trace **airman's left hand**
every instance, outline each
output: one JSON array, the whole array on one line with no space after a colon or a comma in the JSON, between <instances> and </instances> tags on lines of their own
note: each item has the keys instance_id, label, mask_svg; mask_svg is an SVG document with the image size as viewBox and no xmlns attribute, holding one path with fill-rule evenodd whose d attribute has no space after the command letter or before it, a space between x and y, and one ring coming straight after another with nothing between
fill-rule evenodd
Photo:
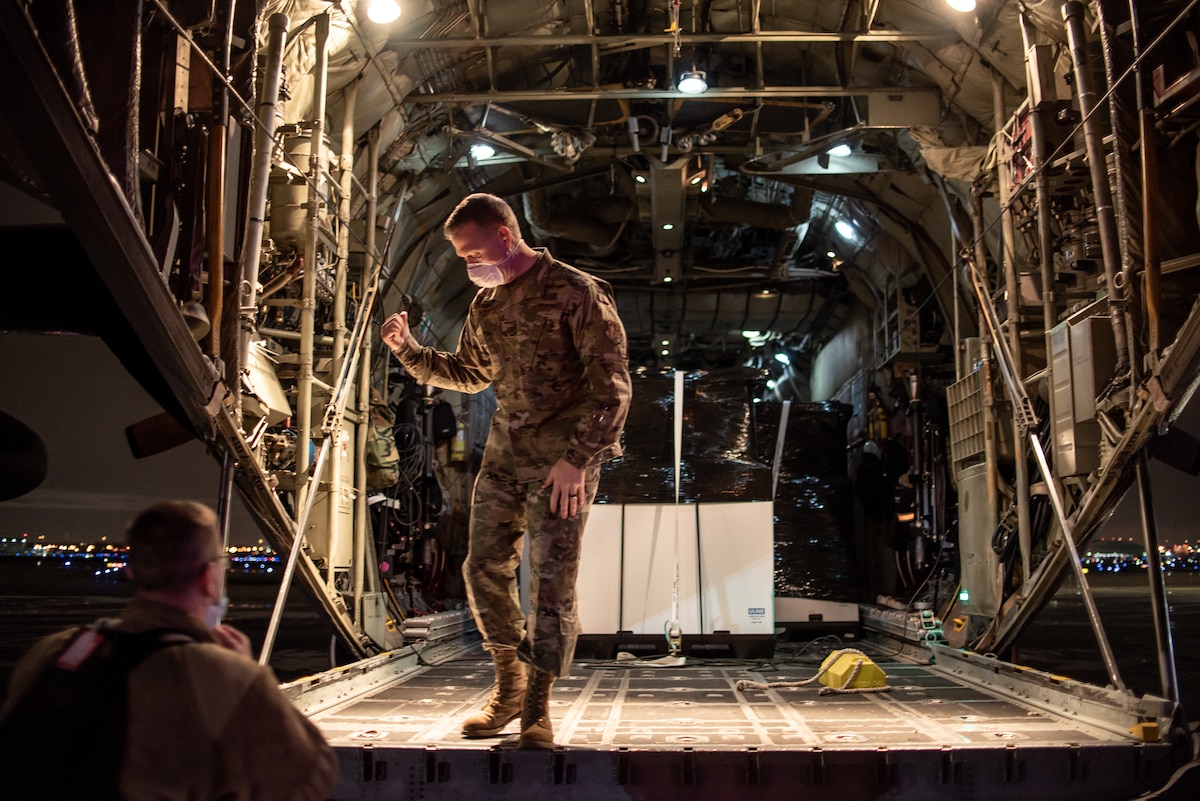
<instances>
[{"instance_id":1,"label":"airman's left hand","mask_svg":"<svg viewBox=\"0 0 1200 801\"><path fill-rule=\"evenodd\" d=\"M548 477L542 486L551 489L549 511L563 519L577 515L582 509L584 501L584 471L574 466L565 460L560 458L552 467Z\"/></svg>"}]
</instances>

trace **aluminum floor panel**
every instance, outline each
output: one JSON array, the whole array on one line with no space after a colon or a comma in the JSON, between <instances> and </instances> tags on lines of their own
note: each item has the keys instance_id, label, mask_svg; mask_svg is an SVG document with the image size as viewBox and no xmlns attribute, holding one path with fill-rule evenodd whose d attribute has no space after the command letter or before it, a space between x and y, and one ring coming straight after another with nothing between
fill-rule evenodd
<instances>
[{"instance_id":1,"label":"aluminum floor panel","mask_svg":"<svg viewBox=\"0 0 1200 801\"><path fill-rule=\"evenodd\" d=\"M682 668L610 667L615 663L577 662L570 675L555 682L551 704L557 743L565 747L606 748L699 745L709 748L835 747L854 744L950 747L1002 743L1046 744L1111 742L1115 736L1068 718L1057 716L988 694L985 690L955 683L927 667L880 661L892 690L882 693L821 695L821 684L737 692L738 680L781 682L811 679L817 666L781 666L778 671L757 672L754 663L736 664L724 659L712 666L697 665ZM481 740L464 739L459 732L460 721L486 703L492 682L491 661L481 655L426 668L410 677L311 716L335 745L372 741L380 744L486 748L512 740L518 728L515 720L503 736Z\"/></svg>"},{"instance_id":2,"label":"aluminum floor panel","mask_svg":"<svg viewBox=\"0 0 1200 801\"><path fill-rule=\"evenodd\" d=\"M837 790L838 798L1002 798L1121 799L1164 784L1173 769L1166 744L1147 744L962 683L925 665L875 659L888 677L889 693L821 695L821 684L737 691L737 681L773 682L806 680L817 673L818 663L775 661L776 670L761 670L762 662L723 660L671 668L578 659L570 675L555 683L551 706L558 748L553 752L516 751L517 722L496 738L472 740L460 736L460 721L487 701L492 680L491 661L479 650L310 714L338 751L344 770L335 798L506 798L747 798L804 797L803 788Z\"/></svg>"}]
</instances>

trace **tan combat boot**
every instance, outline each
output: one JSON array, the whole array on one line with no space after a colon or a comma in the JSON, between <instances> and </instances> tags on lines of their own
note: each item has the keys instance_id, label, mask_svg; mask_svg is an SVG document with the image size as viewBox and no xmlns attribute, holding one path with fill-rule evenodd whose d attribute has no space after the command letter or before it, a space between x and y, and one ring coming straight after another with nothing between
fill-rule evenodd
<instances>
[{"instance_id":1,"label":"tan combat boot","mask_svg":"<svg viewBox=\"0 0 1200 801\"><path fill-rule=\"evenodd\" d=\"M518 658L514 649L498 649L491 651L497 683L487 703L481 711L463 721L462 731L463 737L478 738L494 736L500 733L504 727L521 713L526 693L527 680L524 666Z\"/></svg>"},{"instance_id":2,"label":"tan combat boot","mask_svg":"<svg viewBox=\"0 0 1200 801\"><path fill-rule=\"evenodd\" d=\"M521 716L521 731L518 745L519 749L554 749L552 725L549 712L549 700L551 688L556 678L552 675L530 667L528 685Z\"/></svg>"}]
</instances>

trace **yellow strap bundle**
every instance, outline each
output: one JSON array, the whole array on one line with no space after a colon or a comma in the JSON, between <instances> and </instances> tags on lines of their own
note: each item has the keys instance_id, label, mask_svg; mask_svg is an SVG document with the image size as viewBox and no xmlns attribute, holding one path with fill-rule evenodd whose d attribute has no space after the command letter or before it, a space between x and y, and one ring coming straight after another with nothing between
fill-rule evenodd
<instances>
[{"instance_id":1,"label":"yellow strap bundle","mask_svg":"<svg viewBox=\"0 0 1200 801\"><path fill-rule=\"evenodd\" d=\"M822 663L817 673L811 678L799 681L757 682L741 679L736 686L736 690L778 688L804 686L819 680L823 686L819 694L846 693L865 693L890 691L885 673L866 654L856 649L847 648L832 652Z\"/></svg>"}]
</instances>

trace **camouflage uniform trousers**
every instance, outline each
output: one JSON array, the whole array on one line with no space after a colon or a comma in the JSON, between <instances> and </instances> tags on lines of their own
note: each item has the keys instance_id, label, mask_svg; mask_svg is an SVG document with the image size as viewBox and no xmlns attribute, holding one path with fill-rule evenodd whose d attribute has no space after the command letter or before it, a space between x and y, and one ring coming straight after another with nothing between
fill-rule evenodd
<instances>
[{"instance_id":1,"label":"camouflage uniform trousers","mask_svg":"<svg viewBox=\"0 0 1200 801\"><path fill-rule=\"evenodd\" d=\"M549 513L550 488L542 489L540 481L528 482L500 478L485 469L476 479L469 531L469 550L463 569L469 605L484 640L484 649L516 648L521 660L557 677L568 674L580 630L576 602L576 586L582 537L588 511L598 489L599 465L593 465L585 470L585 497L580 514L564 519ZM530 616L527 622L521 612L517 574L522 555L524 536L529 531Z\"/></svg>"}]
</instances>

